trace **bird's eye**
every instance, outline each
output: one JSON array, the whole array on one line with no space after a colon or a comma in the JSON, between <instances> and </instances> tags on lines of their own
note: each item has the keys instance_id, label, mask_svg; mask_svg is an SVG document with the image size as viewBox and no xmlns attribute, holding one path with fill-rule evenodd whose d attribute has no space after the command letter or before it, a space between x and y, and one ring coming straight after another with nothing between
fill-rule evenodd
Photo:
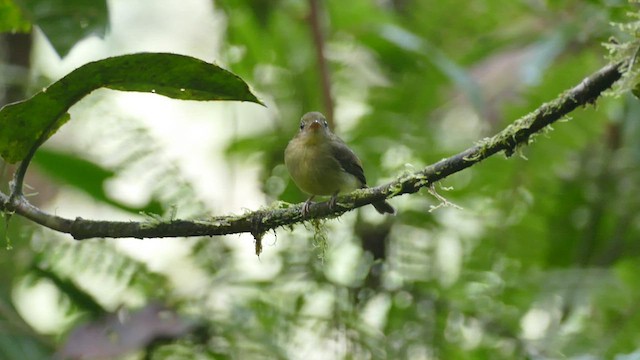
<instances>
[{"instance_id":1,"label":"bird's eye","mask_svg":"<svg viewBox=\"0 0 640 360\"><path fill-rule=\"evenodd\" d=\"M300 130L303 130L304 128L304 122L300 122L300 127L299 125Z\"/></svg>"},{"instance_id":2,"label":"bird's eye","mask_svg":"<svg viewBox=\"0 0 640 360\"><path fill-rule=\"evenodd\" d=\"M323 122L324 127L327 128L328 128L328 123L325 119Z\"/></svg>"}]
</instances>

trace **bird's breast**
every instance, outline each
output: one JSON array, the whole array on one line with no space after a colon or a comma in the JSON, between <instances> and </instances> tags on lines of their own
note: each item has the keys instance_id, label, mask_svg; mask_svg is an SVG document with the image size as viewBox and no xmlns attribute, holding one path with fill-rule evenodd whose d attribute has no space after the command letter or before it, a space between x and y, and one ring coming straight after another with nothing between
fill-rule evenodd
<instances>
[{"instance_id":1,"label":"bird's breast","mask_svg":"<svg viewBox=\"0 0 640 360\"><path fill-rule=\"evenodd\" d=\"M305 192L314 195L331 195L337 192L347 192L361 187L362 185L358 179L353 175L346 172L340 165L333 155L330 145L322 144L296 143L296 140L292 140L285 151L285 163L292 178L298 187Z\"/></svg>"}]
</instances>

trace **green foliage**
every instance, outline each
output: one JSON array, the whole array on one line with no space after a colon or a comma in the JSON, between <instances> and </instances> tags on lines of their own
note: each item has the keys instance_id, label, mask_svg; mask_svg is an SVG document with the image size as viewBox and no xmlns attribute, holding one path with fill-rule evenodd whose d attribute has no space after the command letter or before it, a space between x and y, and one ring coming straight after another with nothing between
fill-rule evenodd
<instances>
[{"instance_id":1,"label":"green foliage","mask_svg":"<svg viewBox=\"0 0 640 360\"><path fill-rule=\"evenodd\" d=\"M30 30L31 24L25 19L20 10L18 6L11 0L0 0L0 32L9 32L13 33L20 32L26 32Z\"/></svg>"},{"instance_id":2,"label":"green foliage","mask_svg":"<svg viewBox=\"0 0 640 360\"><path fill-rule=\"evenodd\" d=\"M104 168L97 164L70 154L63 153L48 149L41 149L36 154L32 162L41 169L45 171L53 178L84 192L92 198L96 200L116 207L123 210L136 214L141 212L154 214L158 214L162 213L162 206L159 200L155 199L151 199L145 206L137 208L129 206L111 198L105 191L106 182L114 177L115 172Z\"/></svg>"},{"instance_id":3,"label":"green foliage","mask_svg":"<svg viewBox=\"0 0 640 360\"><path fill-rule=\"evenodd\" d=\"M62 57L66 56L74 45L81 40L92 35L103 37L107 29L108 17L107 4L106 0L15 0L31 23L40 27L51 43L58 54Z\"/></svg>"},{"instance_id":4,"label":"green foliage","mask_svg":"<svg viewBox=\"0 0 640 360\"><path fill-rule=\"evenodd\" d=\"M625 71L621 80L619 81L613 94L618 95L625 94L631 90L636 97L640 97L640 67L639 63L640 47L640 40L637 35L640 34L640 13L634 12L628 12L630 19L623 22L619 22L614 24L619 30L618 36L610 38L604 45L609 51L609 57L612 62L624 62L625 66ZM638 4L638 1L631 0L632 3Z\"/></svg>"},{"instance_id":5,"label":"green foliage","mask_svg":"<svg viewBox=\"0 0 640 360\"><path fill-rule=\"evenodd\" d=\"M633 126L633 116L607 110L616 107L635 108L626 96L624 100L600 99L598 109L584 109L571 115L576 120L556 125L509 161L494 157L444 182L454 189L445 195L465 210L440 209L427 215L428 204L418 198L407 201L415 205L401 208L388 244L381 288L355 288L359 304L348 312L362 315L366 305L387 298L383 341L337 316L327 316L325 325L343 326L359 335L347 340L355 349L370 342L382 341L389 345L380 353L369 347L364 353L374 357L399 358L433 357L438 358L524 358L532 351L551 357L585 353L608 355L633 351L633 347L600 345L594 350L595 332L604 330L588 318L624 313L627 309L598 309L603 291L624 299L626 290L618 287L591 287L594 277L578 268L637 258L637 252L618 248L636 236L627 223L636 205L619 204L621 184L612 179L629 182L636 159L613 177L610 169L593 164L609 164L634 147L631 133L623 143L596 146L609 140L607 131L628 134L618 126ZM447 156L496 131L567 89L604 64L601 43L617 31L607 23L625 20L625 4L557 2L546 7L521 3L471 2L405 2L384 9L369 1L329 2L327 34L336 99L347 102L365 98L367 112L343 135L359 154L373 185L381 175L400 174L403 164L423 164ZM222 2L243 20L231 17L229 37L233 46L246 46L248 52L232 67L237 71L267 64L279 68L275 84L253 79L255 86L269 93L283 110L282 127L291 130L281 141L269 140L268 144L283 144L294 133L298 106L288 102L313 103L304 97L314 91L318 99L317 83L306 84L305 69L315 69L310 40L293 37L258 37L258 31L275 34L288 20L267 10L262 12L231 2ZM583 324L576 342L547 335L532 341L522 336L522 322L530 311L557 312L566 307L573 309L562 318L553 319L546 330L548 334L560 333L577 322ZM259 146L261 134L235 142L230 149L244 153L265 152L265 185L280 173L276 164L284 145ZM457 243L463 253L459 274L451 284L443 279L442 252ZM288 201L303 198L291 183L283 192L271 193ZM365 75L354 69L367 66L383 82L359 83ZM342 45L354 60L354 67L339 53ZM299 29L297 18L290 17L288 28ZM262 40L258 48L248 45L257 38ZM337 294L344 287L330 284ZM270 56L257 56L263 48ZM556 295L562 299L558 304L551 301ZM291 94L282 88L299 89ZM292 13L301 10L283 6ZM337 295L331 304L342 301ZM607 118L615 112L620 118Z\"/></svg>"},{"instance_id":6,"label":"green foliage","mask_svg":"<svg viewBox=\"0 0 640 360\"><path fill-rule=\"evenodd\" d=\"M90 311L92 302L108 307L79 281L86 273L114 280L143 303L158 298L202 319L210 330L205 342L178 341L147 351L148 358L299 358L318 353L324 358L425 359L615 358L638 352L640 325L637 303L640 287L636 277L640 261L639 189L640 179L640 104L628 94L638 84L635 61L615 97L602 98L544 132L510 158L495 156L442 182L450 190L440 195L463 208L444 207L428 212L438 201L426 192L390 200L398 210L397 217L380 217L365 209L326 222L277 231L276 241L265 235L262 257L245 259L253 250L250 238L197 239L189 243L193 268L205 275L196 292L177 293L173 281L183 281L177 265L169 275L157 273L109 242L90 241L79 245L52 239L50 233L20 234L22 227L10 228L11 239L34 239L32 246L16 240L16 261L0 263L5 285L13 273L53 283L70 318ZM623 1L574 0L529 2L465 1L411 1L327 0L321 12L336 111L337 130L361 157L369 182L374 185L470 147L573 86L606 63L601 43L608 42L613 62L636 56L638 27L634 7ZM270 128L234 138L226 147L229 162L260 161L265 194L272 200L301 201L306 197L292 184L282 164L282 153L303 112L322 109L317 61L307 18L307 2L222 0L215 3L228 17L223 57L228 66L259 90L279 115ZM160 156L161 149L147 131L130 119L103 119L85 138L121 150L115 165L108 166L64 153L42 152L34 162L61 181L103 203L134 212L106 195L101 186L115 175L154 170L152 199L166 209L177 207L180 216L205 217L205 207L176 164ZM200 75L189 66L180 69L166 64L162 61L146 62L139 68L156 67L158 77L141 75L120 63L117 74L87 73L60 98L35 101L53 128L63 122L56 119L95 84L128 91L155 91L171 97L181 96L180 88L192 89L184 98L219 96L199 93ZM23 135L31 145L35 135L3 132L0 137L7 141ZM126 85L107 85L106 77L126 78ZM234 92L247 87L236 77ZM257 101L246 91L244 100ZM142 85L129 78L144 77Z\"/></svg>"},{"instance_id":7,"label":"green foliage","mask_svg":"<svg viewBox=\"0 0 640 360\"><path fill-rule=\"evenodd\" d=\"M56 132L69 118L67 112L69 108L83 97L95 90L103 87L116 90L146 92L184 100L232 100L260 102L250 91L244 81L233 74L217 66L194 58L175 54L142 53L119 56L93 62L80 67L27 100L5 106L0 111L0 153L6 161L13 163L23 159L33 147L39 145Z\"/></svg>"}]
</instances>

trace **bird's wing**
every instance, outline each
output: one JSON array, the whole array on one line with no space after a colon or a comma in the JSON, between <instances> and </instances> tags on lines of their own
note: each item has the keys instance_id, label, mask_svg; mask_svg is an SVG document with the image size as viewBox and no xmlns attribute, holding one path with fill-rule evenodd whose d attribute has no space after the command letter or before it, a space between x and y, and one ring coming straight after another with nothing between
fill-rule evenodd
<instances>
[{"instance_id":1,"label":"bird's wing","mask_svg":"<svg viewBox=\"0 0 640 360\"><path fill-rule=\"evenodd\" d=\"M362 166L360 160L350 148L340 140L333 143L333 155L343 169L348 173L353 175L361 182L363 186L366 185L366 180Z\"/></svg>"}]
</instances>

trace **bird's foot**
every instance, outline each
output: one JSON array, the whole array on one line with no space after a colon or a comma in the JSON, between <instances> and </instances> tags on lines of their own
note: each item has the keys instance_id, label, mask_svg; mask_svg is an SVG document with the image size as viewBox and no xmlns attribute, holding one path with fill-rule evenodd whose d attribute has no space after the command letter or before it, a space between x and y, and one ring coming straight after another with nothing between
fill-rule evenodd
<instances>
[{"instance_id":1,"label":"bird's foot","mask_svg":"<svg viewBox=\"0 0 640 360\"><path fill-rule=\"evenodd\" d=\"M334 210L337 204L337 197L338 193L336 191L331 197L328 203L330 209L333 210Z\"/></svg>"},{"instance_id":2,"label":"bird's foot","mask_svg":"<svg viewBox=\"0 0 640 360\"><path fill-rule=\"evenodd\" d=\"M313 197L311 197L305 201L302 207L301 213L303 217L307 217L308 216L310 211L310 207L313 203L312 201Z\"/></svg>"}]
</instances>

